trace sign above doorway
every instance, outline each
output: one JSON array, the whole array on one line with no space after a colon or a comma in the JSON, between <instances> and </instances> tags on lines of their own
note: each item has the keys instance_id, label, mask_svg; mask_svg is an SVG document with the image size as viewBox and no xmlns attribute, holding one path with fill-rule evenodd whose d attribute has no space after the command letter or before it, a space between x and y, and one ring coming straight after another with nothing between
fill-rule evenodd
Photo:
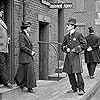
<instances>
[{"instance_id":1,"label":"sign above doorway","mask_svg":"<svg viewBox=\"0 0 100 100\"><path fill-rule=\"evenodd\" d=\"M38 21L49 23L50 23L50 17L49 16L45 16L40 14L38 14L37 19L38 17Z\"/></svg>"}]
</instances>

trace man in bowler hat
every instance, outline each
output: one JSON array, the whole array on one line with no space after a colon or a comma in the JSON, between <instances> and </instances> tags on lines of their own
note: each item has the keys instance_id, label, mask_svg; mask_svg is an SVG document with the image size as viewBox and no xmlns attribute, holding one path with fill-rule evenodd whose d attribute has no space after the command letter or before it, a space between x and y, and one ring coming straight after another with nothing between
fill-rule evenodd
<instances>
[{"instance_id":1,"label":"man in bowler hat","mask_svg":"<svg viewBox=\"0 0 100 100\"><path fill-rule=\"evenodd\" d=\"M87 63L87 67L90 79L93 79L94 77L94 73L98 62L99 64L100 62L100 52L99 48L100 44L100 37L98 37L95 33L93 29L94 28L90 26L89 28L88 26L89 33L85 38L87 42L87 48L84 53L85 55L85 63Z\"/></svg>"},{"instance_id":2,"label":"man in bowler hat","mask_svg":"<svg viewBox=\"0 0 100 100\"><path fill-rule=\"evenodd\" d=\"M7 27L3 20L2 21L3 13L4 13L2 9L0 12L0 84L2 84L8 88L12 88L12 86L9 82L9 79L7 71L6 57L6 56L8 52L8 46L10 38L8 37L7 32Z\"/></svg>"},{"instance_id":3,"label":"man in bowler hat","mask_svg":"<svg viewBox=\"0 0 100 100\"><path fill-rule=\"evenodd\" d=\"M66 53L66 57L65 59L63 71L67 73L68 75L71 86L72 89L67 91L67 93L74 93L78 91L79 96L80 95L83 95L84 93L84 82L82 77L82 73L81 75L82 71L83 73L81 60L80 58L80 54L84 49L86 47L86 43L85 39L81 33L77 32L76 31L76 19L74 18L70 18L67 23L66 29L67 27L68 34L65 35L64 38L63 42L61 46L62 51Z\"/></svg>"},{"instance_id":4,"label":"man in bowler hat","mask_svg":"<svg viewBox=\"0 0 100 100\"><path fill-rule=\"evenodd\" d=\"M30 34L29 34L31 27L31 23L28 21L24 21L26 22L22 22L21 30L22 30L19 36L19 46L20 50L19 55L19 66L17 70L16 76L15 77L15 81L20 88L23 89L25 86L28 90L28 92L33 93L34 93L33 88L36 87L36 81L34 67L34 61L33 57L35 54L34 50L33 52L33 47L32 43L30 39Z\"/></svg>"}]
</instances>

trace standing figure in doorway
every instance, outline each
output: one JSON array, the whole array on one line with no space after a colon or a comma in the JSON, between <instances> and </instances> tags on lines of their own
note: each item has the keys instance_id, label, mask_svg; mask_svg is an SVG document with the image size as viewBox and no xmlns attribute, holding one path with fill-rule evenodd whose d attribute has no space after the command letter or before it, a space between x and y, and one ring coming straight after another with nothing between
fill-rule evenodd
<instances>
[{"instance_id":1,"label":"standing figure in doorway","mask_svg":"<svg viewBox=\"0 0 100 100\"><path fill-rule=\"evenodd\" d=\"M33 50L32 41L31 43L29 32L30 32L31 24L29 21L24 21L26 22L22 22L21 31L22 29L22 31L19 36L19 45L20 49L19 58L19 66L15 77L15 81L17 84L22 90L25 86L28 90L28 92L33 93L34 93L33 88L36 87L36 80L34 68L34 61L33 57L35 54L35 52Z\"/></svg>"},{"instance_id":2,"label":"standing figure in doorway","mask_svg":"<svg viewBox=\"0 0 100 100\"><path fill-rule=\"evenodd\" d=\"M87 67L90 78L91 79L95 78L94 77L94 73L98 62L99 64L100 62L100 55L99 57L100 53L99 47L100 45L100 37L96 36L94 31L92 27L88 27L89 32L89 36L88 34L85 38L87 42L87 48L84 53L85 53L85 63L87 63Z\"/></svg>"},{"instance_id":3,"label":"standing figure in doorway","mask_svg":"<svg viewBox=\"0 0 100 100\"><path fill-rule=\"evenodd\" d=\"M10 38L8 38L7 31L7 27L3 20L2 19L3 15L3 11L0 11L0 84L2 84L8 88L11 88L13 86L9 83L9 79L7 71L8 73L7 69L6 58L6 56L8 52L8 46Z\"/></svg>"},{"instance_id":4,"label":"standing figure in doorway","mask_svg":"<svg viewBox=\"0 0 100 100\"><path fill-rule=\"evenodd\" d=\"M86 46L86 41L84 37L81 33L77 32L76 31L76 19L74 18L70 18L67 23L66 29L67 27L68 34L65 35L64 38L63 42L61 46L62 51L66 53L66 57L65 59L63 71L67 73L68 75L71 86L72 89L67 91L69 93L73 93L78 91L79 96L80 95L83 95L84 93L84 83L83 78L81 73L83 72L81 58L80 59L80 54L84 49ZM76 78L77 75L77 80Z\"/></svg>"}]
</instances>

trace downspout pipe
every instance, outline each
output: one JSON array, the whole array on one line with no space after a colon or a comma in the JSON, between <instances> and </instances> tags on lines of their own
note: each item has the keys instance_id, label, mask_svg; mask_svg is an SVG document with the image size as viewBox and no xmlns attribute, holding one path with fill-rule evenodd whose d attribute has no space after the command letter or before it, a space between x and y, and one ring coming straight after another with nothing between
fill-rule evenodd
<instances>
[{"instance_id":1,"label":"downspout pipe","mask_svg":"<svg viewBox=\"0 0 100 100\"><path fill-rule=\"evenodd\" d=\"M26 15L26 0L23 0L23 21L25 21Z\"/></svg>"}]
</instances>

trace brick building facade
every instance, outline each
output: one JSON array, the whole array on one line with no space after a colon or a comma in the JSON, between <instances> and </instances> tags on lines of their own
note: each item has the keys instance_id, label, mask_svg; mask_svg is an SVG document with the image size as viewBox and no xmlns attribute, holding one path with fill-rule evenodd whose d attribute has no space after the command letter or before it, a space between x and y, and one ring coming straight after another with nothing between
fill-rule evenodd
<instances>
[{"instance_id":1,"label":"brick building facade","mask_svg":"<svg viewBox=\"0 0 100 100\"><path fill-rule=\"evenodd\" d=\"M57 66L57 53L54 48L46 43L45 44L38 42L41 41L50 42L54 42L53 45L57 48L58 48L60 56L59 57L60 60L64 60L64 55L61 50L60 51L57 42L62 42L64 35L66 32L66 23L69 17L75 17L77 20L77 25L80 27L76 29L81 32L85 35L87 35L87 27L89 26L93 26L97 35L99 35L100 29L100 25L99 27L100 22L99 21L99 16L96 14L100 12L99 8L100 0L43 0L43 1L53 3L71 3L73 7L69 9L50 9L50 6L41 2L42 0L7 0L8 2L9 3L4 3L5 6L3 7L6 9L5 16L5 21L8 27L9 27L8 34L10 34L12 40L10 46L10 63L7 65L10 65L9 69L10 73L10 78L12 82L14 77L14 76L19 65L19 58L18 60L19 53L19 49L18 38L20 30L21 23L24 19L25 20L31 21L32 25L31 34L31 39L33 43L33 48L36 53L36 54L34 57L34 61L35 69L37 80L40 79L48 79L48 75L55 73L55 69Z\"/></svg>"}]
</instances>

